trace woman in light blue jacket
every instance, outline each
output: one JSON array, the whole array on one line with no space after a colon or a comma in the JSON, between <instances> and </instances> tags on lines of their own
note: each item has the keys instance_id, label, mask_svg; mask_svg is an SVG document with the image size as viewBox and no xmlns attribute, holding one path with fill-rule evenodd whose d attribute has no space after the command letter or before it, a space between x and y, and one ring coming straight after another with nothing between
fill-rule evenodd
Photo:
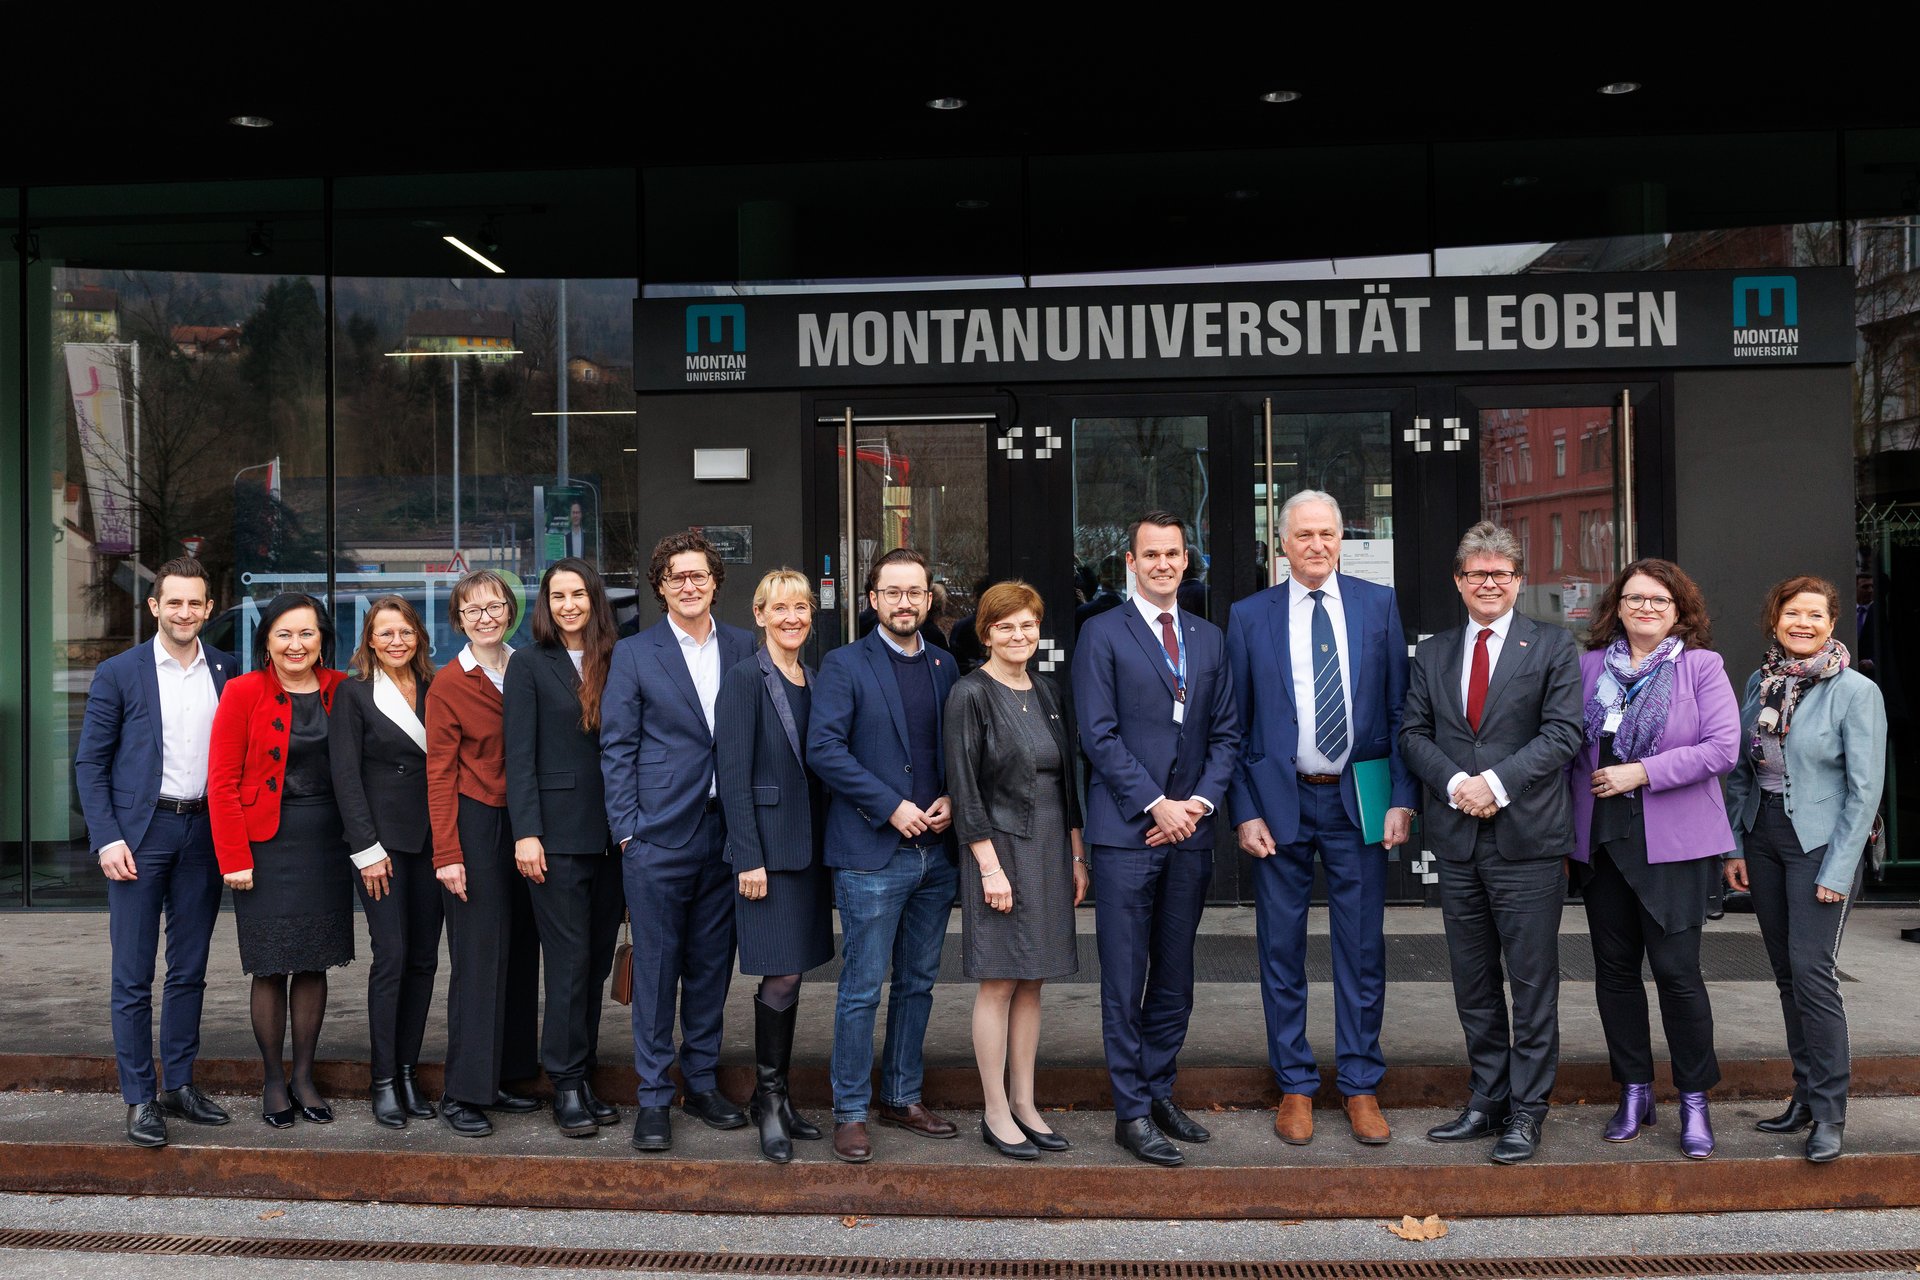
<instances>
[{"instance_id":1,"label":"woman in light blue jacket","mask_svg":"<svg viewBox=\"0 0 1920 1280\"><path fill-rule=\"evenodd\" d=\"M1850 1070L1849 1040L1835 966L1846 916L1860 889L1864 854L1880 801L1884 777L1887 723L1882 694L1869 679L1849 669L1849 651L1832 636L1840 602L1835 586L1817 577L1789 577L1771 590L1765 613L1772 642L1759 670L1749 678L1742 708L1742 758L1730 778L1729 797L1736 846L1726 861L1727 883L1749 890L1780 993L1795 1083L1792 1101L1781 1115L1756 1123L1764 1133L1793 1133L1811 1126L1805 1156L1812 1162L1829 1162L1841 1153Z\"/></svg>"}]
</instances>

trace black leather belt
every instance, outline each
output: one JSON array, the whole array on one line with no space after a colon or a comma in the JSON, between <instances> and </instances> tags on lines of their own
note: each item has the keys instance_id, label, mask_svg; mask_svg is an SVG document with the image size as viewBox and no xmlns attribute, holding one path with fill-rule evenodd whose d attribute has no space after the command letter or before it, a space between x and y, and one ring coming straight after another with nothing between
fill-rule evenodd
<instances>
[{"instance_id":1,"label":"black leather belt","mask_svg":"<svg viewBox=\"0 0 1920 1280\"><path fill-rule=\"evenodd\" d=\"M1338 774L1308 774L1302 773L1297 775L1298 780L1303 783L1318 786L1338 785L1340 779Z\"/></svg>"},{"instance_id":2,"label":"black leather belt","mask_svg":"<svg viewBox=\"0 0 1920 1280\"><path fill-rule=\"evenodd\" d=\"M156 810L183 815L197 814L206 811L207 805L205 797L190 799L180 799L161 796L156 800Z\"/></svg>"}]
</instances>

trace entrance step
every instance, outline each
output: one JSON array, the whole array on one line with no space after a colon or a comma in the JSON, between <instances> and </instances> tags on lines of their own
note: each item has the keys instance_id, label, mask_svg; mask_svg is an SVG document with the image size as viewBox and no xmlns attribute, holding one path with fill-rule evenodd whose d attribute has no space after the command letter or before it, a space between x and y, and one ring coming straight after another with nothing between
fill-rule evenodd
<instances>
[{"instance_id":1,"label":"entrance step","mask_svg":"<svg viewBox=\"0 0 1920 1280\"><path fill-rule=\"evenodd\" d=\"M1600 1137L1610 1106L1556 1107L1535 1161L1508 1169L1487 1162L1491 1142L1444 1146L1425 1141L1424 1129L1453 1115L1437 1107L1389 1110L1395 1138L1383 1148L1354 1144L1339 1114L1322 1110L1314 1143L1295 1148L1276 1141L1267 1110L1207 1112L1214 1141L1186 1146L1187 1167L1162 1171L1134 1161L1113 1144L1111 1112L1049 1112L1049 1121L1075 1148L1028 1164L1001 1159L982 1144L977 1113L953 1113L962 1136L936 1142L884 1127L872 1129L875 1160L859 1167L839 1163L825 1143L797 1143L794 1163L780 1167L760 1159L751 1130L717 1133L675 1112L673 1152L643 1156L628 1147L626 1124L581 1141L559 1136L546 1115L497 1116L492 1139L462 1139L436 1121L388 1132L375 1125L362 1102L336 1102L337 1123L275 1131L260 1124L257 1096L223 1096L236 1120L221 1129L172 1124L173 1144L158 1150L135 1149L123 1137L124 1108L114 1094L12 1093L0 1095L0 1191L47 1193L143 1194L693 1212L1177 1219L1533 1215L1887 1207L1920 1204L1920 1096L1854 1099L1844 1158L1823 1167L1802 1160L1800 1138L1760 1135L1751 1122L1774 1112L1773 1101L1723 1102L1713 1112L1721 1147L1708 1162L1687 1161L1677 1152L1677 1111L1664 1107L1658 1125L1631 1144L1606 1144Z\"/></svg>"}]
</instances>

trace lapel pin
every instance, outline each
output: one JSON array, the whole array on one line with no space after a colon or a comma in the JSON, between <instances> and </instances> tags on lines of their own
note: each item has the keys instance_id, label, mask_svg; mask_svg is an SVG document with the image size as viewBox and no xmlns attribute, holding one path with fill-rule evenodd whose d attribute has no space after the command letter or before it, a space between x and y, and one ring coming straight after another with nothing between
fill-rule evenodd
<instances>
[{"instance_id":1,"label":"lapel pin","mask_svg":"<svg viewBox=\"0 0 1920 1280\"><path fill-rule=\"evenodd\" d=\"M1518 643L1520 647L1527 647L1528 642L1524 640L1520 640L1516 643Z\"/></svg>"}]
</instances>

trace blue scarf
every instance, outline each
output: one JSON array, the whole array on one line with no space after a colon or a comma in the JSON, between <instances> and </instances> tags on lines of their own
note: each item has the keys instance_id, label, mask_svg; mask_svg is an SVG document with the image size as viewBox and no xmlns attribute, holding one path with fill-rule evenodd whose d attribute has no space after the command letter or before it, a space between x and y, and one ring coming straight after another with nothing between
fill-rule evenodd
<instances>
[{"instance_id":1,"label":"blue scarf","mask_svg":"<svg viewBox=\"0 0 1920 1280\"><path fill-rule=\"evenodd\" d=\"M1624 634L1609 644L1594 693L1586 704L1584 718L1586 740L1597 743L1602 738L1607 717L1617 709L1622 715L1614 732L1613 753L1623 764L1637 761L1654 752L1663 733L1672 698L1677 662L1685 644L1679 637L1668 635L1641 665L1635 666Z\"/></svg>"}]
</instances>

